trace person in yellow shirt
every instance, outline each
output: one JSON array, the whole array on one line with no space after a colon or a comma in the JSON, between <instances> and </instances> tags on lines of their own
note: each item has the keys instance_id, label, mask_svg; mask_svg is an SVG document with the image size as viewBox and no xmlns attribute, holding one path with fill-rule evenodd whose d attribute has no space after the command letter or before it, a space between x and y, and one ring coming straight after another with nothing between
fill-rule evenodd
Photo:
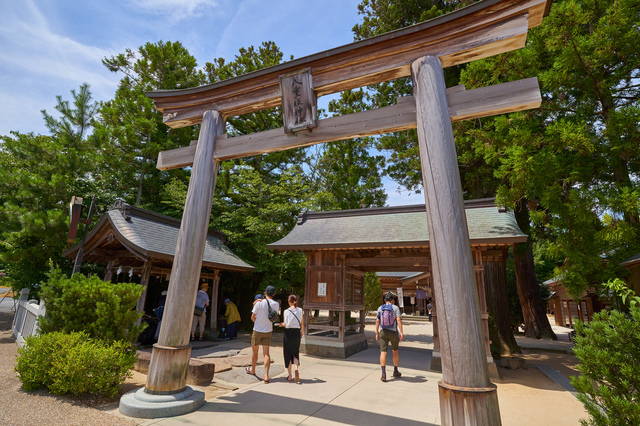
<instances>
[{"instance_id":1,"label":"person in yellow shirt","mask_svg":"<svg viewBox=\"0 0 640 426\"><path fill-rule=\"evenodd\" d=\"M227 323L226 328L226 335L225 340L229 340L237 337L238 328L240 323L241 319L239 312L236 305L227 298L223 301L226 306L225 314L224 315Z\"/></svg>"}]
</instances>

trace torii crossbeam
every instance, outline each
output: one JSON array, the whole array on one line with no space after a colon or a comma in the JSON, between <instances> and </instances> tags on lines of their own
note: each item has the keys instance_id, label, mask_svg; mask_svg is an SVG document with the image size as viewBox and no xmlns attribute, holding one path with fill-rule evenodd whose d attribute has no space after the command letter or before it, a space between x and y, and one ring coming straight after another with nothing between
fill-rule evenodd
<instances>
[{"instance_id":1,"label":"torii crossbeam","mask_svg":"<svg viewBox=\"0 0 640 426\"><path fill-rule=\"evenodd\" d=\"M443 379L439 384L441 418L444 425L497 425L501 424L496 388L489 380L474 272L451 122L539 107L541 99L536 78L467 91L462 87L445 88L443 68L523 48L529 28L539 25L552 0L486 0L426 22L210 85L190 89L149 92L167 125L176 128L202 123L198 141L190 146L160 153L157 168L166 169L193 166L176 252L158 344L154 345L146 387L121 399L120 410L126 414L148 418L181 414L198 408L205 399L186 384L186 373L191 351L189 344L190 328L219 161L344 139L417 128L429 229L433 280L439 313ZM401 98L396 106L315 121L315 99L319 96L408 76L413 78L414 96ZM283 105L285 128L231 138L224 134L224 118ZM171 395L173 407L169 411L164 405Z\"/></svg>"}]
</instances>

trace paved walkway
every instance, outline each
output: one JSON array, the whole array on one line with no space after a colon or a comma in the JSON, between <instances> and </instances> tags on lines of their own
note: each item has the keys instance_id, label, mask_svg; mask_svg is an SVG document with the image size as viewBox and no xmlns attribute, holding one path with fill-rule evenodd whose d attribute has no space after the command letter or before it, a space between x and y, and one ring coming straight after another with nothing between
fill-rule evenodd
<instances>
[{"instance_id":1,"label":"paved walkway","mask_svg":"<svg viewBox=\"0 0 640 426\"><path fill-rule=\"evenodd\" d=\"M441 374L427 370L430 360L432 344L432 323L406 319L405 324L406 341L401 344L400 355L401 378L393 379L388 371L386 384L380 381L379 350L372 339L372 326L367 326L370 348L345 360L337 360L301 355L301 384L288 382L282 364L281 347L274 347L271 352L275 362L271 368L271 381L267 384L255 377L247 375L242 368L234 368L230 371L216 374L214 381L221 385L233 387L237 390L209 400L197 411L183 416L145 421L145 425L176 425L180 424L201 425L264 425L279 424L312 425L342 424L357 425L440 425L437 381L441 379ZM503 425L577 425L586 414L581 404L569 390L550 378L541 369L535 368L508 370L500 368L501 380L496 382ZM247 352L247 336L209 348L194 348L193 355L200 357L214 357L228 350ZM553 343L534 339L518 340L524 346L542 342L549 346ZM561 354L572 345L567 340L554 349ZM550 373L557 372L551 364L541 362ZM256 372L261 379L264 369L260 366ZM278 343L283 335L275 333L274 340ZM388 365L392 365L390 353Z\"/></svg>"}]
</instances>

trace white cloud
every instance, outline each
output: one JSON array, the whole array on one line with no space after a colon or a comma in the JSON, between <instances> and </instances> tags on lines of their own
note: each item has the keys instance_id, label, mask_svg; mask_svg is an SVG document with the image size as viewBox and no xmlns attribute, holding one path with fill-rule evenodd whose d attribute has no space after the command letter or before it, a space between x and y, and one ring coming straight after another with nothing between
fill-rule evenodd
<instances>
[{"instance_id":1,"label":"white cloud","mask_svg":"<svg viewBox=\"0 0 640 426\"><path fill-rule=\"evenodd\" d=\"M0 75L3 81L0 94L3 100L3 119L0 125L0 134L6 134L11 130L43 132L43 127L40 109L52 111L56 101L55 96L61 94L65 100L70 98L69 90L76 89L83 83L90 84L95 99L104 99L110 97L115 90L119 78L115 75L111 75L101 63L101 58L114 53L107 50L74 40L51 31L46 18L32 1L26 1L20 6L8 11L0 20L0 65Z\"/></svg>"},{"instance_id":2,"label":"white cloud","mask_svg":"<svg viewBox=\"0 0 640 426\"><path fill-rule=\"evenodd\" d=\"M216 0L134 0L134 5L144 13L159 16L167 17L170 22L175 23L187 19L200 17L210 15L212 11L220 6L220 2Z\"/></svg>"}]
</instances>

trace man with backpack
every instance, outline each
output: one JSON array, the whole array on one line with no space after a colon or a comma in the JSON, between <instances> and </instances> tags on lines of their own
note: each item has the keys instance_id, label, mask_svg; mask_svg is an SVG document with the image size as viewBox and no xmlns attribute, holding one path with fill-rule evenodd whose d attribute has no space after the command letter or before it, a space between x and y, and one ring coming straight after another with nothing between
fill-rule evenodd
<instances>
[{"instance_id":1,"label":"man with backpack","mask_svg":"<svg viewBox=\"0 0 640 426\"><path fill-rule=\"evenodd\" d=\"M399 309L394 303L394 295L390 292L385 295L385 303L378 308L376 323L376 340L379 341L381 353L380 358L380 363L382 371L381 381L386 382L386 366L388 346L391 344L393 353L393 362L394 366L393 377L401 377L401 373L398 370L399 356L398 349L399 343L404 337L401 318Z\"/></svg>"},{"instance_id":2,"label":"man with backpack","mask_svg":"<svg viewBox=\"0 0 640 426\"><path fill-rule=\"evenodd\" d=\"M280 322L278 314L280 310L279 302L273 300L275 293L275 288L272 286L267 286L265 293L265 299L254 304L251 318L254 323L253 331L251 340L252 350L252 366L246 368L247 374L255 375L258 356L259 346L262 345L265 371L264 383L269 383L269 371L271 360L269 352L274 322Z\"/></svg>"}]
</instances>

